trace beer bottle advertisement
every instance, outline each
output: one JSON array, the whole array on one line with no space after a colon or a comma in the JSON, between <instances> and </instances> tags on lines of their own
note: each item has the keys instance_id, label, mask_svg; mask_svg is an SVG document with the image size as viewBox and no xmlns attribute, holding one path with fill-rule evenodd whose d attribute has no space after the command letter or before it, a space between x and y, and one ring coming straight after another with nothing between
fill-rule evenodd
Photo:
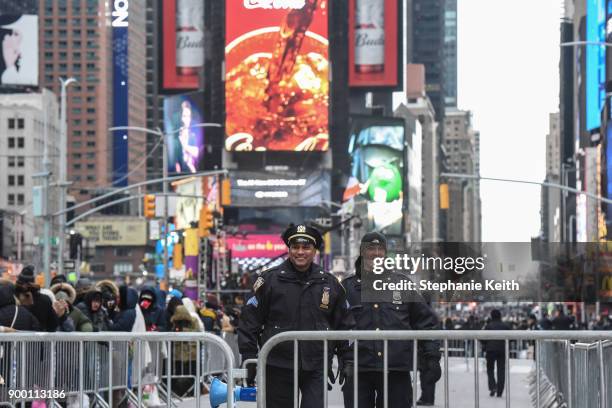
<instances>
[{"instance_id":1,"label":"beer bottle advertisement","mask_svg":"<svg viewBox=\"0 0 612 408\"><path fill-rule=\"evenodd\" d=\"M290 0L274 2L262 0L227 0L226 5L226 135L225 148L230 151L324 151L328 149L329 136L328 123L329 95L328 26L328 0Z\"/></svg>"},{"instance_id":2,"label":"beer bottle advertisement","mask_svg":"<svg viewBox=\"0 0 612 408\"><path fill-rule=\"evenodd\" d=\"M204 4L202 0L163 0L163 22L162 26L163 44L162 54L163 58L163 77L162 84L164 90L196 90L199 86L199 74L204 66Z\"/></svg>"},{"instance_id":3,"label":"beer bottle advertisement","mask_svg":"<svg viewBox=\"0 0 612 408\"><path fill-rule=\"evenodd\" d=\"M400 52L400 44L398 32L398 16L400 12L397 0L349 0L349 85L353 87L400 87L398 63Z\"/></svg>"}]
</instances>

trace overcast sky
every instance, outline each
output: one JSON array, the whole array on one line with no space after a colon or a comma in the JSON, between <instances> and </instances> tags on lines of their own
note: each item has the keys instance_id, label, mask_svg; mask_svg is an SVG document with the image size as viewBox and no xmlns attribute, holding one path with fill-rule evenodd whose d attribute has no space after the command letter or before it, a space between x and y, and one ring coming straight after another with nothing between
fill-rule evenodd
<instances>
[{"instance_id":1,"label":"overcast sky","mask_svg":"<svg viewBox=\"0 0 612 408\"><path fill-rule=\"evenodd\" d=\"M559 96L559 28L561 13L561 1L554 0L458 0L458 108L472 111L474 128L481 132L481 176L543 181L545 174L545 138L548 131L549 113L558 112ZM481 181L483 242L528 242L532 236L538 235L540 228L540 187L487 181Z\"/></svg>"}]
</instances>

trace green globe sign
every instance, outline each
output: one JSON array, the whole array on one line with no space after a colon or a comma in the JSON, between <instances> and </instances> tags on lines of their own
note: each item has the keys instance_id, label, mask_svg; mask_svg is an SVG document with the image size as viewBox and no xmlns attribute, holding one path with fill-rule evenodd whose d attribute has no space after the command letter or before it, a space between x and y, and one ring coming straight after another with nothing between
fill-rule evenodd
<instances>
[{"instance_id":1,"label":"green globe sign","mask_svg":"<svg viewBox=\"0 0 612 408\"><path fill-rule=\"evenodd\" d=\"M394 164L387 163L375 168L372 172L369 179L368 192L371 201L378 202L391 202L399 199L402 189L402 179L399 169Z\"/></svg>"}]
</instances>

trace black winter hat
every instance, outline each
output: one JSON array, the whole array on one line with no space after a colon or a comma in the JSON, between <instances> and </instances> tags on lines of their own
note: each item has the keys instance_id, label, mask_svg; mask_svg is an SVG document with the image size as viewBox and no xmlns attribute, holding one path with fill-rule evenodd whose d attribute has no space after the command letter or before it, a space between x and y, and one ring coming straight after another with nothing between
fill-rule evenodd
<instances>
[{"instance_id":1,"label":"black winter hat","mask_svg":"<svg viewBox=\"0 0 612 408\"><path fill-rule=\"evenodd\" d=\"M35 279L35 267L32 265L26 265L21 271L17 278L17 282L22 283L34 283Z\"/></svg>"},{"instance_id":2,"label":"black winter hat","mask_svg":"<svg viewBox=\"0 0 612 408\"><path fill-rule=\"evenodd\" d=\"M374 232L369 232L364 235L361 240L361 244L378 244L384 247L385 251L387 248L387 240L385 236L381 233L376 231L372 231Z\"/></svg>"}]
</instances>

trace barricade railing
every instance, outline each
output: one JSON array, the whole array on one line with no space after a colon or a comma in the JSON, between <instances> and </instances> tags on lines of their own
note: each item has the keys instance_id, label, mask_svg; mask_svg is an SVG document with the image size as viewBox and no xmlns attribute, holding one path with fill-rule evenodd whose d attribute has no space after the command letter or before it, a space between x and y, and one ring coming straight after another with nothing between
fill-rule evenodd
<instances>
[{"instance_id":1,"label":"barricade railing","mask_svg":"<svg viewBox=\"0 0 612 408\"><path fill-rule=\"evenodd\" d=\"M5 386L0 386L0 401L7 401L13 404L35 400L45 400L55 407L58 401L70 398L83 402L89 400L91 405L96 402L98 406L111 407L119 403L118 399L126 398L141 407L144 399L153 398L152 389L165 400L168 407L173 406L174 389L185 388L185 380L189 381L184 393L192 392L198 408L200 403L201 384L208 375L223 374L228 378L228 403L232 404L236 362L234 335L226 335L225 339L215 334L198 332L140 333L22 333L0 334L0 375ZM19 393L18 390L32 390L29 394Z\"/></svg>"},{"instance_id":2,"label":"barricade railing","mask_svg":"<svg viewBox=\"0 0 612 408\"><path fill-rule=\"evenodd\" d=\"M296 331L280 333L271 338L263 345L258 358L257 383L257 408L265 408L267 391L266 384L266 363L273 348L283 342L292 342L294 351L293 372L293 407L298 408L298 356L299 342L318 341L323 343L323 356L327 355L329 341L351 341L354 353L353 380L354 384L358 384L359 369L359 341L383 341L383 390L384 408L388 407L388 353L389 341L412 341L412 406L416 406L417 375L418 341L442 340L442 348L444 388L444 407L449 408L449 360L450 342L461 340L472 340L474 349L474 407L479 408L479 341L499 340L504 341L505 351L506 407L511 407L510 375L510 341L532 341L535 348L535 371L533 376L535 384L534 407L539 408L545 407L541 392L543 383L556 383L565 387L567 408L583 408L578 402L586 391L577 387L577 375L585 377L581 382L590 381L591 385L586 390L594 392L599 403L598 408L611 408L607 389L612 382L610 364L604 364L604 347L612 337L612 331L496 331L492 330L472 331L461 331L431 330L433 331ZM593 344L597 351L597 377L583 370L578 371L573 359L572 349L570 341L577 341ZM323 357L322 397L325 408L328 401L327 374L329 369L328 359ZM358 408L358 387L354 387L354 408ZM541 343L565 345L540 349ZM549 381L548 374L556 377ZM559 359L556 363L550 359Z\"/></svg>"}]
</instances>

